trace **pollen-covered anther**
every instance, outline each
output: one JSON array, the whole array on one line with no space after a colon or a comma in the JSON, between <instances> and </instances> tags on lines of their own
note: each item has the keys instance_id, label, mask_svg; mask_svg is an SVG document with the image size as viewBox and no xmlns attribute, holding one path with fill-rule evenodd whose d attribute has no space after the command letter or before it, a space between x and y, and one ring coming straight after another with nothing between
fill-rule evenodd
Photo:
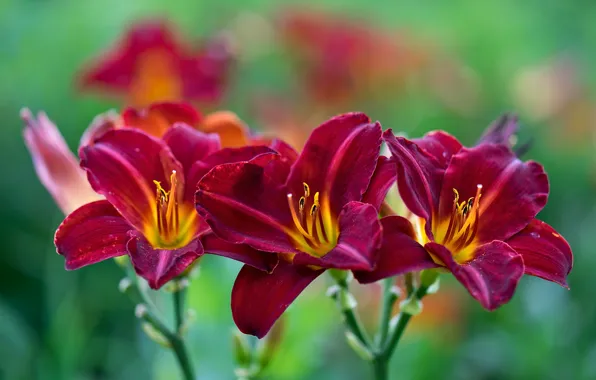
<instances>
[{"instance_id":1,"label":"pollen-covered anther","mask_svg":"<svg viewBox=\"0 0 596 380\"><path fill-rule=\"evenodd\" d=\"M177 238L179 230L179 213L177 199L177 189L178 183L175 170L173 170L170 177L170 190L166 191L162 186L160 181L153 181L156 186L156 218L159 235L164 242L169 242Z\"/></svg>"},{"instance_id":2,"label":"pollen-covered anther","mask_svg":"<svg viewBox=\"0 0 596 380\"><path fill-rule=\"evenodd\" d=\"M320 192L315 192L313 197L310 197L310 186L303 182L304 194L299 200L296 208L292 194L287 194L288 202L294 224L298 234L294 238L301 247L316 255L325 254L327 247L331 244L329 236L325 230L321 211L320 196Z\"/></svg>"},{"instance_id":3,"label":"pollen-covered anther","mask_svg":"<svg viewBox=\"0 0 596 380\"><path fill-rule=\"evenodd\" d=\"M450 248L455 254L472 243L477 233L479 221L479 202L481 197L482 185L478 184L475 196L459 203L459 192L453 188L454 195L454 199L452 211L447 229L444 237L442 243Z\"/></svg>"}]
</instances>

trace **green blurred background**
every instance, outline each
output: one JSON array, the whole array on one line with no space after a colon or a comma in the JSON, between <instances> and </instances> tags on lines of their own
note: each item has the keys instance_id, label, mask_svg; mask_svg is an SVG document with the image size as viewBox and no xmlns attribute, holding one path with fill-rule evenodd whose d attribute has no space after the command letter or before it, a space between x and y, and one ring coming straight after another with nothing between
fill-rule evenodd
<instances>
[{"instance_id":1,"label":"green blurred background","mask_svg":"<svg viewBox=\"0 0 596 380\"><path fill-rule=\"evenodd\" d=\"M419 316L424 320L407 333L391 364L394 379L596 379L596 306L592 267L596 267L596 216L593 197L596 176L594 92L596 88L596 2L551 0L481 2L472 0L402 2L353 0L326 0L312 3L319 9L355 16L391 34L400 30L421 41L420 49L433 45L431 67L405 81L399 88L379 88L377 97L362 100L343 111L362 110L388 128L415 136L437 128L456 134L465 143L472 144L484 128L503 111L517 111L522 125L520 140L534 139L527 157L543 163L551 180L550 201L540 216L567 238L575 254L575 266L569 278L570 291L534 278L523 278L513 301L493 313L486 312L461 288L445 277L442 291L428 298L437 304ZM120 108L119 103L75 90L74 82L82 65L112 45L135 19L152 17L169 18L185 36L196 38L236 26L243 15L267 24L286 3L270 0L180 1L176 2L146 1L3 0L0 4L0 160L2 164L0 233L2 245L0 260L0 379L171 379L179 375L172 355L147 338L139 328L129 300L117 290L123 272L111 261L67 273L53 246L53 233L63 216L36 177L21 137L20 107L27 106L34 111L45 110L57 124L73 149L93 116L110 108ZM303 295L289 310L284 339L266 376L273 379L368 379L368 367L345 345L339 314L325 294L324 278ZM189 304L196 312L196 320L187 337L201 379L232 379L230 289L239 264L216 257L206 257L189 291ZM240 57L222 108L232 109L257 130L261 125L250 106L254 93L267 90L286 94L291 100L301 79L274 33L253 36L242 51L256 50L249 58ZM358 290L365 319L374 321L374 304L369 301L377 285ZM450 60L445 80L427 80L445 68ZM169 298L159 299L165 315L171 316ZM305 1L294 3L299 10Z\"/></svg>"}]
</instances>

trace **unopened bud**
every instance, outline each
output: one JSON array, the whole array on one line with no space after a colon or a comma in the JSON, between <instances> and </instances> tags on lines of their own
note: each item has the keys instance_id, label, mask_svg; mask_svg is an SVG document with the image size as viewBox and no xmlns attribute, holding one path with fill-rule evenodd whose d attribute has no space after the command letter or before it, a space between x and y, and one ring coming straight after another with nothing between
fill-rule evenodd
<instances>
[{"instance_id":1,"label":"unopened bud","mask_svg":"<svg viewBox=\"0 0 596 380\"><path fill-rule=\"evenodd\" d=\"M411 297L399 303L400 309L400 310L404 313L414 316L420 314L422 311L423 306L421 301L415 297Z\"/></svg>"},{"instance_id":2,"label":"unopened bud","mask_svg":"<svg viewBox=\"0 0 596 380\"><path fill-rule=\"evenodd\" d=\"M232 331L232 343L234 356L236 364L240 368L245 368L249 367L252 361L252 355L251 348L244 334L237 330Z\"/></svg>"},{"instance_id":3,"label":"unopened bud","mask_svg":"<svg viewBox=\"0 0 596 380\"><path fill-rule=\"evenodd\" d=\"M340 286L336 285L332 285L327 289L326 294L329 297L335 300L337 300L338 294L339 293L341 289Z\"/></svg>"},{"instance_id":4,"label":"unopened bud","mask_svg":"<svg viewBox=\"0 0 596 380\"><path fill-rule=\"evenodd\" d=\"M432 294L436 293L439 289L440 285L439 276L439 272L434 269L430 269L421 271L420 280L420 285L426 288L425 294Z\"/></svg>"},{"instance_id":5,"label":"unopened bud","mask_svg":"<svg viewBox=\"0 0 596 380\"><path fill-rule=\"evenodd\" d=\"M127 267L129 263L129 257L126 255L122 255L124 256L120 256L116 257L113 259L116 264L122 268L127 268Z\"/></svg>"},{"instance_id":6,"label":"unopened bud","mask_svg":"<svg viewBox=\"0 0 596 380\"><path fill-rule=\"evenodd\" d=\"M285 328L286 318L283 314L275 323L264 339L260 340L257 345L256 355L258 368L262 370L266 369L278 348L281 342Z\"/></svg>"},{"instance_id":7,"label":"unopened bud","mask_svg":"<svg viewBox=\"0 0 596 380\"><path fill-rule=\"evenodd\" d=\"M148 310L145 304L137 304L135 308L135 316L140 319L144 318L147 314Z\"/></svg>"},{"instance_id":8,"label":"unopened bud","mask_svg":"<svg viewBox=\"0 0 596 380\"><path fill-rule=\"evenodd\" d=\"M373 356L369 349L363 345L361 341L350 331L346 331L345 335L348 345L363 359L370 362L373 358Z\"/></svg>"},{"instance_id":9,"label":"unopened bud","mask_svg":"<svg viewBox=\"0 0 596 380\"><path fill-rule=\"evenodd\" d=\"M341 289L338 294L337 301L342 311L352 310L356 308L357 304L357 302L354 296L349 292L342 289Z\"/></svg>"},{"instance_id":10,"label":"unopened bud","mask_svg":"<svg viewBox=\"0 0 596 380\"><path fill-rule=\"evenodd\" d=\"M119 283L118 287L120 292L125 293L129 290L132 285L132 281L127 277L124 277Z\"/></svg>"},{"instance_id":11,"label":"unopened bud","mask_svg":"<svg viewBox=\"0 0 596 380\"><path fill-rule=\"evenodd\" d=\"M168 348L171 347L169 340L150 323L148 322L143 322L141 325L142 329L145 333L150 339L164 347Z\"/></svg>"}]
</instances>

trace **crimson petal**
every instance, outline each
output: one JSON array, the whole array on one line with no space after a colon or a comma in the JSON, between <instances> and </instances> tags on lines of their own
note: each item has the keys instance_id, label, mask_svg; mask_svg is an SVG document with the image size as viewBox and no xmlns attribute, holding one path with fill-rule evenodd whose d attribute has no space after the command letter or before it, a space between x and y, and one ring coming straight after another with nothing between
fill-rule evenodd
<instances>
[{"instance_id":1,"label":"crimson petal","mask_svg":"<svg viewBox=\"0 0 596 380\"><path fill-rule=\"evenodd\" d=\"M201 240L205 253L218 255L232 259L270 273L277 265L279 260L277 254L268 252L259 251L245 244L234 244L226 241L218 237L215 234L211 233L202 237Z\"/></svg>"},{"instance_id":2,"label":"crimson petal","mask_svg":"<svg viewBox=\"0 0 596 380\"><path fill-rule=\"evenodd\" d=\"M284 159L286 159L289 164L293 164L297 160L299 155L297 151L289 144L282 140L278 139L273 139L268 146L272 149L279 153Z\"/></svg>"},{"instance_id":3,"label":"crimson petal","mask_svg":"<svg viewBox=\"0 0 596 380\"><path fill-rule=\"evenodd\" d=\"M269 274L246 265L240 271L233 286L231 302L233 319L241 332L263 338L275 322L287 308L309 284L321 274L324 270L314 270L304 267L292 265L284 261L280 261L273 273Z\"/></svg>"},{"instance_id":4,"label":"crimson petal","mask_svg":"<svg viewBox=\"0 0 596 380\"><path fill-rule=\"evenodd\" d=\"M411 140L419 147L423 149L437 160L443 168L447 168L452 156L461 150L462 144L453 136L443 131L433 131L428 133L422 138Z\"/></svg>"},{"instance_id":5,"label":"crimson petal","mask_svg":"<svg viewBox=\"0 0 596 380\"><path fill-rule=\"evenodd\" d=\"M378 160L377 165L368 188L363 197L363 202L372 204L378 211L386 197L387 193L396 180L396 166L394 160L383 156L380 156Z\"/></svg>"},{"instance_id":6,"label":"crimson petal","mask_svg":"<svg viewBox=\"0 0 596 380\"><path fill-rule=\"evenodd\" d=\"M82 206L67 216L58 228L55 235L55 243L58 253L64 256L66 260L65 266L67 270L72 270L108 259L126 254L126 244L129 239L128 232L132 228L108 201L100 200Z\"/></svg>"},{"instance_id":7,"label":"crimson petal","mask_svg":"<svg viewBox=\"0 0 596 380\"><path fill-rule=\"evenodd\" d=\"M211 154L200 161L194 163L187 177L189 184L195 184L199 182L203 176L209 172L213 168L218 165L229 163L242 162L250 161L252 159L262 154L275 152L271 148L263 146L243 146L245 147L233 148L227 148L221 149Z\"/></svg>"},{"instance_id":8,"label":"crimson petal","mask_svg":"<svg viewBox=\"0 0 596 380\"><path fill-rule=\"evenodd\" d=\"M130 231L131 238L126 247L131 259L133 265L137 274L147 280L149 286L153 289L158 289L166 283L184 272L190 264L203 255L203 247L198 239L193 240L192 242L184 247L175 250L159 249L154 249L144 236L136 231Z\"/></svg>"},{"instance_id":9,"label":"crimson petal","mask_svg":"<svg viewBox=\"0 0 596 380\"><path fill-rule=\"evenodd\" d=\"M293 166L288 179L287 185L290 193L295 194L303 194L303 182L308 184L312 192L321 192L329 197L331 211L338 216L344 205L351 201L360 201L369 184L371 178L375 169L380 150L382 129L379 123L370 123L370 119L363 113L349 113L332 118L314 130L311 134L302 152Z\"/></svg>"},{"instance_id":10,"label":"crimson petal","mask_svg":"<svg viewBox=\"0 0 596 380\"><path fill-rule=\"evenodd\" d=\"M484 308L491 311L508 302L513 295L519 280L524 272L524 263L521 255L506 243L499 241L494 241L478 247L473 260L465 264L459 264L453 260L452 253L442 245L435 243L426 243L425 248L434 254L443 262L456 278Z\"/></svg>"},{"instance_id":11,"label":"crimson petal","mask_svg":"<svg viewBox=\"0 0 596 380\"><path fill-rule=\"evenodd\" d=\"M573 266L573 255L570 247L566 240L549 225L535 218L528 226L508 240L507 243L523 257L526 274L533 275L559 284L568 288L567 277Z\"/></svg>"},{"instance_id":12,"label":"crimson petal","mask_svg":"<svg viewBox=\"0 0 596 380\"><path fill-rule=\"evenodd\" d=\"M170 149L175 157L182 165L184 172L184 177L187 181L184 199L192 201L196 188L196 184L200 178L193 182L195 175L193 165L213 153L221 149L220 137L216 134L206 134L190 127L184 124L176 124L168 130L163 137L163 139Z\"/></svg>"},{"instance_id":13,"label":"crimson petal","mask_svg":"<svg viewBox=\"0 0 596 380\"><path fill-rule=\"evenodd\" d=\"M542 166L534 162L521 162L510 149L503 145L483 144L473 148L463 148L458 154L454 155L444 177L439 214L440 220L446 220L451 216L454 196L453 189L458 190L461 201L475 196L477 189L477 185L482 185L482 195L480 199L479 220L477 238L480 244L497 240L504 241L527 226L544 206L547 200L549 188L548 180Z\"/></svg>"},{"instance_id":14,"label":"crimson petal","mask_svg":"<svg viewBox=\"0 0 596 380\"><path fill-rule=\"evenodd\" d=\"M413 142L401 137L395 137L390 129L384 133L383 137L397 164L397 182L400 195L408 209L413 213L427 220L427 233L430 229L430 220L436 207L439 203L439 196L445 171L441 163L425 150L420 148Z\"/></svg>"},{"instance_id":15,"label":"crimson petal","mask_svg":"<svg viewBox=\"0 0 596 380\"><path fill-rule=\"evenodd\" d=\"M339 235L337 245L328 253L320 258L314 257L304 253L295 255L293 263L297 265L311 265L326 268L332 268L350 270L372 270L376 263L377 251L381 244L382 234L381 224L378 219L378 212L372 205L354 201L347 204L342 210L339 216Z\"/></svg>"},{"instance_id":16,"label":"crimson petal","mask_svg":"<svg viewBox=\"0 0 596 380\"><path fill-rule=\"evenodd\" d=\"M80 151L81 165L88 173L88 179L95 191L105 196L108 201L138 230L142 230L146 223L152 223L155 194L154 180L159 181L164 185L169 183L171 173L176 170L179 174L179 182L183 188L184 180L181 166L164 142L134 129L120 129L108 131L90 145L82 147Z\"/></svg>"},{"instance_id":17,"label":"crimson petal","mask_svg":"<svg viewBox=\"0 0 596 380\"><path fill-rule=\"evenodd\" d=\"M485 144L483 143L499 144L511 146L511 139L519 129L518 120L517 115L504 114L496 120L486 129L476 145Z\"/></svg>"},{"instance_id":18,"label":"crimson petal","mask_svg":"<svg viewBox=\"0 0 596 380\"><path fill-rule=\"evenodd\" d=\"M377 254L378 258L377 264L373 271L355 271L354 276L361 283L371 283L384 278L390 277L409 272L413 272L438 267L424 248L419 243L415 241L415 234L412 224L406 219L399 216L388 216L381 219L383 231L383 238L382 245Z\"/></svg>"},{"instance_id":19,"label":"crimson petal","mask_svg":"<svg viewBox=\"0 0 596 380\"><path fill-rule=\"evenodd\" d=\"M261 154L251 161L218 165L203 177L199 183L196 195L196 209L207 222L216 234L226 240L235 243L246 243L257 249L272 252L294 252L295 250L284 231L285 227L293 225L286 194L283 188L284 175L288 170L288 166L277 153Z\"/></svg>"}]
</instances>

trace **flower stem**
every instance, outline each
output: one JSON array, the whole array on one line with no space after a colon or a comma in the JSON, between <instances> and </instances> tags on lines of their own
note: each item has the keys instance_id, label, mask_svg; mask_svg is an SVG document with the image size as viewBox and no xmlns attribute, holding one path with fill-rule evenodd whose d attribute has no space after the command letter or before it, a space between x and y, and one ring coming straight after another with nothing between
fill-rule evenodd
<instances>
[{"instance_id":1,"label":"flower stem","mask_svg":"<svg viewBox=\"0 0 596 380\"><path fill-rule=\"evenodd\" d=\"M178 290L173 292L173 298L175 318L175 330L179 335L184 321L184 301L186 293L185 287L181 287Z\"/></svg>"},{"instance_id":2,"label":"flower stem","mask_svg":"<svg viewBox=\"0 0 596 380\"><path fill-rule=\"evenodd\" d=\"M189 358L188 352L180 331L183 323L183 317L184 295L185 297L184 287L181 287L173 293L176 323L176 327L174 331L167 327L166 325L157 314L155 306L144 290L140 281L130 264L126 268L127 279L129 283L123 290L137 306L137 310L140 310L137 316L145 322L149 324L167 340L175 355L185 380L195 380L194 368Z\"/></svg>"},{"instance_id":3,"label":"flower stem","mask_svg":"<svg viewBox=\"0 0 596 380\"><path fill-rule=\"evenodd\" d=\"M383 350L388 361L390 359L398 344L412 316L411 314L401 311L397 318L397 322L395 326L390 335L386 345ZM420 301L427 293L428 287L421 285L411 296Z\"/></svg>"},{"instance_id":4,"label":"flower stem","mask_svg":"<svg viewBox=\"0 0 596 380\"><path fill-rule=\"evenodd\" d=\"M383 357L379 356L375 356L372 361L373 367L374 379L377 380L388 380L389 378L388 373L388 360L387 360Z\"/></svg>"},{"instance_id":5,"label":"flower stem","mask_svg":"<svg viewBox=\"0 0 596 380\"><path fill-rule=\"evenodd\" d=\"M383 282L383 301L382 308L380 316L379 328L379 332L377 338L377 342L378 348L382 349L384 345L387 338L391 316L394 304L398 297L397 296L393 289L394 283L394 277L389 277L391 278L386 278Z\"/></svg>"},{"instance_id":6,"label":"flower stem","mask_svg":"<svg viewBox=\"0 0 596 380\"><path fill-rule=\"evenodd\" d=\"M174 352L182 372L185 380L195 380L194 370L190 361L184 341L181 336L173 332L151 311L147 309L140 317L141 319L150 324L166 338L170 344Z\"/></svg>"},{"instance_id":7,"label":"flower stem","mask_svg":"<svg viewBox=\"0 0 596 380\"><path fill-rule=\"evenodd\" d=\"M366 331L363 327L358 316L355 311L356 303L354 296L349 291L349 281L347 276L338 275L337 273L331 272L332 276L335 280L337 284L337 291L335 296L344 318L345 323L348 329L364 346L367 350L371 350L372 346L371 341Z\"/></svg>"}]
</instances>

